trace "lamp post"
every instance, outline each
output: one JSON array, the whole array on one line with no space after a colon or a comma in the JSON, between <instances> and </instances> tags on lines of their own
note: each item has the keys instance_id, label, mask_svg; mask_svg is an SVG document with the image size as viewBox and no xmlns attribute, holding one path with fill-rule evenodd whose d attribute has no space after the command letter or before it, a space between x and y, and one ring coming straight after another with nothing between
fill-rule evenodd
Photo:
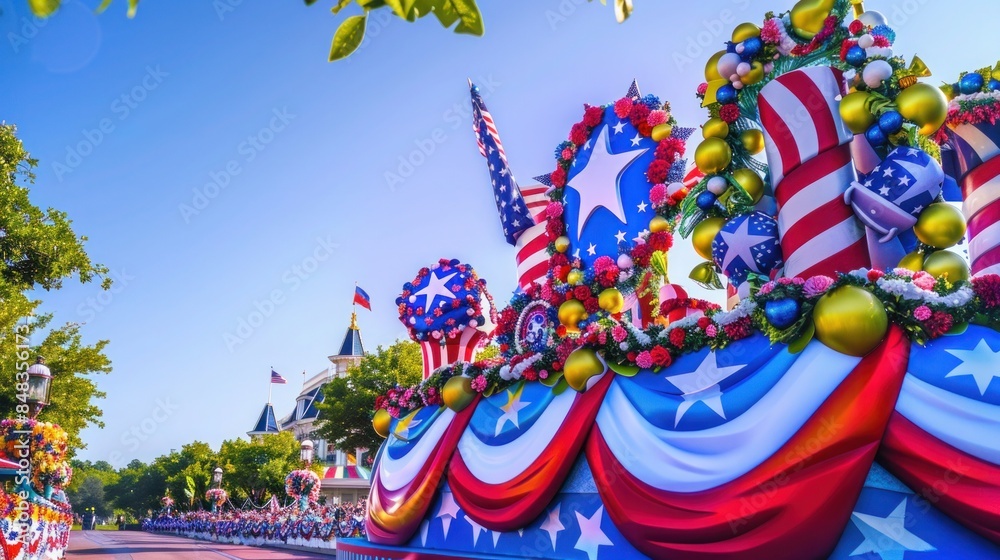
<instances>
[{"instance_id":1,"label":"lamp post","mask_svg":"<svg viewBox=\"0 0 1000 560\"><path fill-rule=\"evenodd\" d=\"M28 380L28 389L26 399L29 409L29 414L32 419L36 418L43 408L49 404L51 385L53 377L49 368L45 365L45 361L42 356L38 356L35 364L31 365L27 370Z\"/></svg>"},{"instance_id":2,"label":"lamp post","mask_svg":"<svg viewBox=\"0 0 1000 560\"><path fill-rule=\"evenodd\" d=\"M221 485L223 476L223 470L217 466L212 472L212 487L215 489L221 489ZM214 496L210 502L211 508L211 512L214 513L217 511L217 506L215 497Z\"/></svg>"},{"instance_id":3,"label":"lamp post","mask_svg":"<svg viewBox=\"0 0 1000 560\"><path fill-rule=\"evenodd\" d=\"M313 459L314 445L312 441L308 439L301 441L300 450L300 459L308 470Z\"/></svg>"}]
</instances>

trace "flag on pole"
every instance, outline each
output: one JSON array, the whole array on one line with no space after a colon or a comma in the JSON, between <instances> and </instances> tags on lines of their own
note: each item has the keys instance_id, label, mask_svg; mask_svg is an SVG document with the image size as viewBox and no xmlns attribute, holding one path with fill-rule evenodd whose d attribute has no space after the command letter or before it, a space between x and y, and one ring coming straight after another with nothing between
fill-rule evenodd
<instances>
[{"instance_id":1,"label":"flag on pole","mask_svg":"<svg viewBox=\"0 0 1000 560\"><path fill-rule=\"evenodd\" d=\"M370 299L369 295L361 288L356 286L354 295L353 304L359 305L371 312Z\"/></svg>"},{"instance_id":2,"label":"flag on pole","mask_svg":"<svg viewBox=\"0 0 1000 560\"><path fill-rule=\"evenodd\" d=\"M473 112L473 129L476 134L479 151L487 160L496 203L505 237L508 243L515 245L520 234L535 223L510 170L495 124L480 95L477 87L472 84L470 79L470 90Z\"/></svg>"},{"instance_id":3,"label":"flag on pole","mask_svg":"<svg viewBox=\"0 0 1000 560\"><path fill-rule=\"evenodd\" d=\"M282 376L272 369L271 372L271 384L283 384L287 383L286 379L282 377Z\"/></svg>"}]
</instances>

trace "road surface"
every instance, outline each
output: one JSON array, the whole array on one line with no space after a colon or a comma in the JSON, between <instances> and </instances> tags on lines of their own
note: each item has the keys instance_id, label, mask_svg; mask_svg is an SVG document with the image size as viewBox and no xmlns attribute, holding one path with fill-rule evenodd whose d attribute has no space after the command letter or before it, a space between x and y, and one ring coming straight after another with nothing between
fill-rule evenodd
<instances>
[{"instance_id":1,"label":"road surface","mask_svg":"<svg viewBox=\"0 0 1000 560\"><path fill-rule=\"evenodd\" d=\"M134 531L72 531L66 559L91 560L274 560L299 559L319 559L330 560L334 556L307 553L293 550L262 548L215 543L171 536Z\"/></svg>"}]
</instances>

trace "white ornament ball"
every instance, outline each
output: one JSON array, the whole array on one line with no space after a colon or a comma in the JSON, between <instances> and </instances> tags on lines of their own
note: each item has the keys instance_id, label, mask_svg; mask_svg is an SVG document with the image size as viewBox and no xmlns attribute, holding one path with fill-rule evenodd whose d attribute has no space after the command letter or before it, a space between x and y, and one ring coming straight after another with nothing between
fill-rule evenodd
<instances>
[{"instance_id":1,"label":"white ornament ball","mask_svg":"<svg viewBox=\"0 0 1000 560\"><path fill-rule=\"evenodd\" d=\"M873 60L865 67L862 75L865 83L871 88L877 88L881 86L884 80L888 79L892 74L892 67L886 60Z\"/></svg>"},{"instance_id":2,"label":"white ornament ball","mask_svg":"<svg viewBox=\"0 0 1000 560\"><path fill-rule=\"evenodd\" d=\"M628 254L620 254L617 259L617 266L623 270L627 269L631 269L634 265L633 261Z\"/></svg>"},{"instance_id":3,"label":"white ornament ball","mask_svg":"<svg viewBox=\"0 0 1000 560\"><path fill-rule=\"evenodd\" d=\"M416 321L416 317L410 317L409 322L411 325L415 325Z\"/></svg>"},{"instance_id":4,"label":"white ornament ball","mask_svg":"<svg viewBox=\"0 0 1000 560\"><path fill-rule=\"evenodd\" d=\"M466 310L467 315L469 316L473 316L475 313L475 311L471 308L470 308Z\"/></svg>"},{"instance_id":5,"label":"white ornament ball","mask_svg":"<svg viewBox=\"0 0 1000 560\"><path fill-rule=\"evenodd\" d=\"M727 53L721 56L717 64L717 70L721 76L731 76L736 72L736 68L742 61L740 56L734 53Z\"/></svg>"},{"instance_id":6,"label":"white ornament ball","mask_svg":"<svg viewBox=\"0 0 1000 560\"><path fill-rule=\"evenodd\" d=\"M870 34L865 34L860 36L858 40L858 46L863 49L867 49L873 46L875 42L874 37Z\"/></svg>"},{"instance_id":7,"label":"white ornament ball","mask_svg":"<svg viewBox=\"0 0 1000 560\"><path fill-rule=\"evenodd\" d=\"M432 337L436 339L440 339L442 335L442 333L441 332L436 330L437 331L432 331Z\"/></svg>"},{"instance_id":8,"label":"white ornament ball","mask_svg":"<svg viewBox=\"0 0 1000 560\"><path fill-rule=\"evenodd\" d=\"M751 65L746 62L741 62L736 69L736 74L741 77L746 76L751 70Z\"/></svg>"},{"instance_id":9,"label":"white ornament ball","mask_svg":"<svg viewBox=\"0 0 1000 560\"><path fill-rule=\"evenodd\" d=\"M684 184L681 182L673 182L666 185L666 191L669 196L671 196L680 191L684 188Z\"/></svg>"},{"instance_id":10,"label":"white ornament ball","mask_svg":"<svg viewBox=\"0 0 1000 560\"><path fill-rule=\"evenodd\" d=\"M736 80L732 82L732 86L736 89L739 90L743 88L744 86L743 82L740 80Z\"/></svg>"},{"instance_id":11,"label":"white ornament ball","mask_svg":"<svg viewBox=\"0 0 1000 560\"><path fill-rule=\"evenodd\" d=\"M724 193L728 189L729 185L725 179L719 176L712 176L707 182L706 186L708 191L718 196Z\"/></svg>"},{"instance_id":12,"label":"white ornament ball","mask_svg":"<svg viewBox=\"0 0 1000 560\"><path fill-rule=\"evenodd\" d=\"M416 297L415 295L411 295L408 299L409 303L411 303L411 304L416 302Z\"/></svg>"},{"instance_id":13,"label":"white ornament ball","mask_svg":"<svg viewBox=\"0 0 1000 560\"><path fill-rule=\"evenodd\" d=\"M737 44L735 48L736 53L741 54L744 52L745 48L744 44L742 42L738 44Z\"/></svg>"},{"instance_id":14,"label":"white ornament ball","mask_svg":"<svg viewBox=\"0 0 1000 560\"><path fill-rule=\"evenodd\" d=\"M889 23L883 13L873 10L863 12L858 19L866 26L871 27L875 27L879 25L886 25Z\"/></svg>"},{"instance_id":15,"label":"white ornament ball","mask_svg":"<svg viewBox=\"0 0 1000 560\"><path fill-rule=\"evenodd\" d=\"M474 328L478 327L478 321L474 319L472 320L470 320L468 324L469 327Z\"/></svg>"}]
</instances>

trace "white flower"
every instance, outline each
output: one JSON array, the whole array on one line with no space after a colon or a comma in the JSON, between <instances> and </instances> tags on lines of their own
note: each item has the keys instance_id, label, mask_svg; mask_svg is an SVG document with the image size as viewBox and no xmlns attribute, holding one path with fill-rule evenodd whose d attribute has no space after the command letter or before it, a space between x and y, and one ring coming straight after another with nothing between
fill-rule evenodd
<instances>
[{"instance_id":1,"label":"white flower","mask_svg":"<svg viewBox=\"0 0 1000 560\"><path fill-rule=\"evenodd\" d=\"M640 345L644 346L648 346L651 342L651 338L642 330L635 325L630 322L626 322L625 325L629 330L636 338Z\"/></svg>"},{"instance_id":2,"label":"white flower","mask_svg":"<svg viewBox=\"0 0 1000 560\"><path fill-rule=\"evenodd\" d=\"M719 326L725 326L745 317L750 316L756 307L756 303L751 299L747 298L740 301L733 310L726 312L722 312L715 314L712 318Z\"/></svg>"}]
</instances>

